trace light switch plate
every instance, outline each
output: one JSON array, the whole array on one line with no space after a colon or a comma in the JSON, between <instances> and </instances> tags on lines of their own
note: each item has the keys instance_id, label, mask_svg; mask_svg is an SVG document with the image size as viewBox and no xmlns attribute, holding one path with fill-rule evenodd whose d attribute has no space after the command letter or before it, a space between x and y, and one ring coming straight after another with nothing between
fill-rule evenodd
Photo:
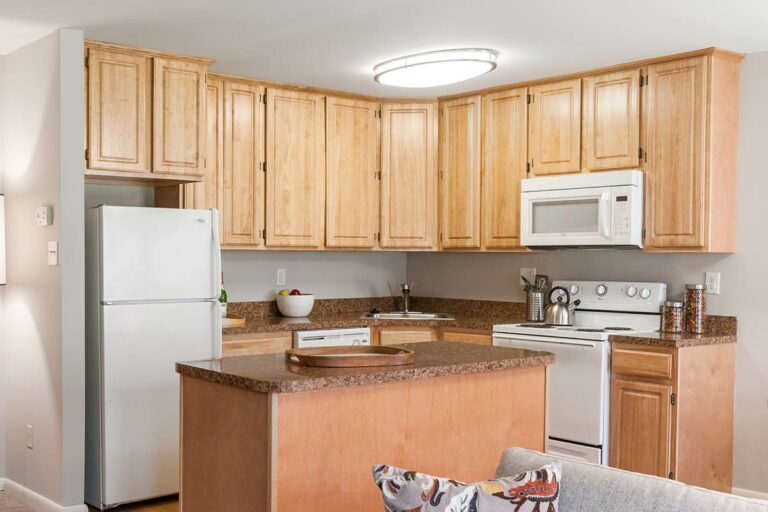
<instances>
[{"instance_id":1,"label":"light switch plate","mask_svg":"<svg viewBox=\"0 0 768 512\"><path fill-rule=\"evenodd\" d=\"M37 226L48 226L52 224L52 206L41 206L36 209L35 219Z\"/></svg>"},{"instance_id":2,"label":"light switch plate","mask_svg":"<svg viewBox=\"0 0 768 512\"><path fill-rule=\"evenodd\" d=\"M278 268L277 270L277 274L276 285L279 286L284 286L286 283L286 269L282 268Z\"/></svg>"},{"instance_id":3,"label":"light switch plate","mask_svg":"<svg viewBox=\"0 0 768 512\"><path fill-rule=\"evenodd\" d=\"M58 266L58 241L48 241L47 257L48 265L51 266Z\"/></svg>"},{"instance_id":4,"label":"light switch plate","mask_svg":"<svg viewBox=\"0 0 768 512\"><path fill-rule=\"evenodd\" d=\"M720 272L705 272L705 281L708 294L715 295L720 294Z\"/></svg>"},{"instance_id":5,"label":"light switch plate","mask_svg":"<svg viewBox=\"0 0 768 512\"><path fill-rule=\"evenodd\" d=\"M25 446L29 449L33 449L34 447L33 429L31 425L27 424L25 427Z\"/></svg>"}]
</instances>

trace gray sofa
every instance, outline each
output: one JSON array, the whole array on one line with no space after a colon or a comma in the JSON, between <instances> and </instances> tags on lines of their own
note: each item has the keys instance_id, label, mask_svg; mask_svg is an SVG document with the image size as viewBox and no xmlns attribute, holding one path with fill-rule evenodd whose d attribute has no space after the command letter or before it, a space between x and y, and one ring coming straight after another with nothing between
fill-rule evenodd
<instances>
[{"instance_id":1,"label":"gray sofa","mask_svg":"<svg viewBox=\"0 0 768 512\"><path fill-rule=\"evenodd\" d=\"M560 460L562 464L560 507L561 512L591 512L600 511L623 512L700 512L705 511L768 512L768 502L744 498L690 486L667 479L634 473L583 462L571 461L519 448L511 448L504 452L497 470L497 477L511 476L526 471L538 468L554 460Z\"/></svg>"}]
</instances>

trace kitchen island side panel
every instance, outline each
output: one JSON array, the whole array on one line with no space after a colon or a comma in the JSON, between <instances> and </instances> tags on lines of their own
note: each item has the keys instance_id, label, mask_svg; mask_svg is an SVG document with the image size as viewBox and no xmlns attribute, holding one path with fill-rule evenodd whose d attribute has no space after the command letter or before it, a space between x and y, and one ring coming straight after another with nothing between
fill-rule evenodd
<instances>
[{"instance_id":1,"label":"kitchen island side panel","mask_svg":"<svg viewBox=\"0 0 768 512\"><path fill-rule=\"evenodd\" d=\"M387 464L470 482L493 478L503 449L515 446L544 452L546 413L546 379L545 366L466 374L369 386L280 395L277 410L277 455L272 509L281 512L308 510L319 512L346 510L379 512L382 508L380 492L373 482L371 468L375 464Z\"/></svg>"}]
</instances>

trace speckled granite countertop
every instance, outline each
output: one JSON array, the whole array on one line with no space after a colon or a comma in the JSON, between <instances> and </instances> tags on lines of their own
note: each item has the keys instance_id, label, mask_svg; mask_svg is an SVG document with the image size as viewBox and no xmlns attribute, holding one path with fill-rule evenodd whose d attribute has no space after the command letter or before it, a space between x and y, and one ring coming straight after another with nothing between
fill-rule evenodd
<instances>
[{"instance_id":1,"label":"speckled granite countertop","mask_svg":"<svg viewBox=\"0 0 768 512\"><path fill-rule=\"evenodd\" d=\"M553 363L556 357L551 353L511 348L446 342L428 342L398 345L415 351L415 364L400 366L348 368L317 368L294 364L286 361L284 353L235 357L194 362L176 363L176 369L181 375L205 380L260 393L274 392L279 393L303 392L346 387L380 384L462 374L479 373L510 369L535 367Z\"/></svg>"},{"instance_id":2,"label":"speckled granite countertop","mask_svg":"<svg viewBox=\"0 0 768 512\"><path fill-rule=\"evenodd\" d=\"M412 297L413 310L451 314L456 320L377 320L360 318L368 311L374 308L384 311L398 310L397 299L390 297L374 298L317 300L312 314L307 318L289 318L280 316L273 302L247 303L231 303L231 310L247 317L247 324L242 327L224 329L225 340L238 335L257 333L316 329L376 326L450 327L491 332L494 324L525 323L525 304L509 302ZM735 317L717 316L708 316L703 334L682 333L678 335L658 332L633 335L613 335L609 338L612 342L673 347L685 347L736 342L737 322Z\"/></svg>"}]
</instances>

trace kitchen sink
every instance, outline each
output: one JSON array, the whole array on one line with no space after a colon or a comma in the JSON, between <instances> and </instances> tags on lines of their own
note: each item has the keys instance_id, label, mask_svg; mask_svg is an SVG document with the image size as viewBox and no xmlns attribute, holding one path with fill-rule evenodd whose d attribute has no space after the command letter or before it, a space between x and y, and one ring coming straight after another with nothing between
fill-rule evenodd
<instances>
[{"instance_id":1,"label":"kitchen sink","mask_svg":"<svg viewBox=\"0 0 768 512\"><path fill-rule=\"evenodd\" d=\"M366 319L398 320L455 320L455 318L449 315L442 313L407 312L385 312L381 313L375 312L377 313L368 313L361 318Z\"/></svg>"}]
</instances>

